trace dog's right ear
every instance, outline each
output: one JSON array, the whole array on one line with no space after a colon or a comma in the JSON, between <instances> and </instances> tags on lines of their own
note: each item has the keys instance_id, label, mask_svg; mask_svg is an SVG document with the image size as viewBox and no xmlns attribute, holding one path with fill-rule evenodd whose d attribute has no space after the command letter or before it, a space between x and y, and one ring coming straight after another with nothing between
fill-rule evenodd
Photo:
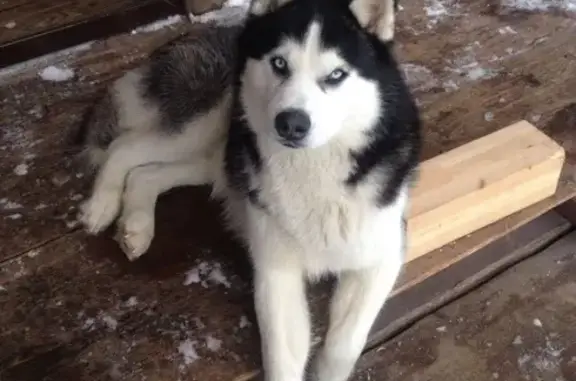
<instances>
[{"instance_id":1,"label":"dog's right ear","mask_svg":"<svg viewBox=\"0 0 576 381\"><path fill-rule=\"evenodd\" d=\"M252 15L260 16L265 14L271 12L287 3L292 0L252 0L250 5L249 12Z\"/></svg>"},{"instance_id":2,"label":"dog's right ear","mask_svg":"<svg viewBox=\"0 0 576 381\"><path fill-rule=\"evenodd\" d=\"M385 42L389 42L393 40L395 23L395 13L398 6L398 0L350 0L349 5L350 9L357 19L360 24L364 29L378 37L381 40Z\"/></svg>"}]
</instances>

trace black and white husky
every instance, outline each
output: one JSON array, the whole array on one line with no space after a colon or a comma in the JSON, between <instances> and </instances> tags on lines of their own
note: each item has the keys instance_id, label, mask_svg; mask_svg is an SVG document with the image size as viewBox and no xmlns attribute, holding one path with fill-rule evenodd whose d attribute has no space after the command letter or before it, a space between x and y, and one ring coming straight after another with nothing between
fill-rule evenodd
<instances>
[{"instance_id":1,"label":"black and white husky","mask_svg":"<svg viewBox=\"0 0 576 381\"><path fill-rule=\"evenodd\" d=\"M364 347L372 325L401 269L406 245L404 218L410 185L419 158L420 130L418 111L391 52L395 5L394 0L254 0L242 26L211 26L203 32L180 39L158 50L144 65L119 78L95 108L83 132L86 153L98 169L92 195L83 206L81 219L89 233L97 234L112 223L122 209L117 228L121 246L132 261L147 251L154 234L154 210L158 195L176 186L212 184L215 196L223 200L229 225L246 243L253 263L255 304L261 334L264 372L267 381L303 381L310 347L310 321L305 293L305 281L326 274L338 274L338 284L331 303L329 329L311 375L317 381L346 381Z\"/></svg>"}]
</instances>

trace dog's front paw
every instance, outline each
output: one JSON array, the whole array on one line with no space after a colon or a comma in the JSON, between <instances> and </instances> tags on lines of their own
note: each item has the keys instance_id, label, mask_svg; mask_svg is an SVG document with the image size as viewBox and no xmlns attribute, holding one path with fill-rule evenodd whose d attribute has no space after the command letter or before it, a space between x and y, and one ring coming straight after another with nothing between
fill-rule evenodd
<instances>
[{"instance_id":1,"label":"dog's front paw","mask_svg":"<svg viewBox=\"0 0 576 381\"><path fill-rule=\"evenodd\" d=\"M120 206L120 201L121 191L111 189L109 190L105 190L94 193L91 198L81 205L79 219L84 226L87 232L91 234L98 234L107 228L117 216Z\"/></svg>"},{"instance_id":2,"label":"dog's front paw","mask_svg":"<svg viewBox=\"0 0 576 381\"><path fill-rule=\"evenodd\" d=\"M117 233L116 238L122 249L130 261L134 261L144 254L149 248L154 235L154 215L143 211L135 211L124 217L122 217Z\"/></svg>"}]
</instances>

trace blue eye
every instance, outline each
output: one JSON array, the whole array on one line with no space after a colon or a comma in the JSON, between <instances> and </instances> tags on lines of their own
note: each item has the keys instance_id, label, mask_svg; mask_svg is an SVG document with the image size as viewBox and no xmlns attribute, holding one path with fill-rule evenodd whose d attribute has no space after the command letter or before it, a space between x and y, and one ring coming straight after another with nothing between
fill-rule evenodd
<instances>
[{"instance_id":1,"label":"blue eye","mask_svg":"<svg viewBox=\"0 0 576 381\"><path fill-rule=\"evenodd\" d=\"M334 69L330 74L325 77L324 82L329 85L336 85L340 84L343 80L347 78L348 74L347 72L342 69Z\"/></svg>"},{"instance_id":2,"label":"blue eye","mask_svg":"<svg viewBox=\"0 0 576 381\"><path fill-rule=\"evenodd\" d=\"M287 75L289 71L288 69L288 65L286 61L283 57L277 56L275 56L270 59L270 63L272 68L275 73L282 76L286 76Z\"/></svg>"}]
</instances>

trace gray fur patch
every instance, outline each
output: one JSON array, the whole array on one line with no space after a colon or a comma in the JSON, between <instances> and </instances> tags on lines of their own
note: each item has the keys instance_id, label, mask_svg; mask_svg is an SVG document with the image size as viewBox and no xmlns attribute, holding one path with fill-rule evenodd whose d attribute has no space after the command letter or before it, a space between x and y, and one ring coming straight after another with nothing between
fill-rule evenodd
<instances>
[{"instance_id":1,"label":"gray fur patch","mask_svg":"<svg viewBox=\"0 0 576 381\"><path fill-rule=\"evenodd\" d=\"M163 130L170 132L179 132L183 124L199 114L206 113L221 100L225 90L231 85L236 55L236 39L241 29L241 26L211 26L198 33L191 33L168 44L155 51L151 57L143 79L144 93L146 97L159 105Z\"/></svg>"},{"instance_id":2,"label":"gray fur patch","mask_svg":"<svg viewBox=\"0 0 576 381\"><path fill-rule=\"evenodd\" d=\"M118 126L118 111L110 92L106 91L105 95L96 102L86 114L78 135L77 143L84 145L88 147L104 149L108 147L111 142L116 138L119 133Z\"/></svg>"}]
</instances>

